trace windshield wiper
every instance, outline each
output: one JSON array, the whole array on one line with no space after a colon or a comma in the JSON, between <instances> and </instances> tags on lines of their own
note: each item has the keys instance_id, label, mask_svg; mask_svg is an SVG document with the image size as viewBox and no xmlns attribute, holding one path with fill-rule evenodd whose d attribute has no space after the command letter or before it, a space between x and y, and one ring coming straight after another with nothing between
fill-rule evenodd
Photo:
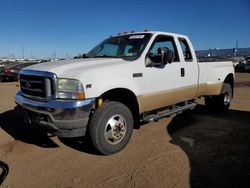
<instances>
[{"instance_id":1,"label":"windshield wiper","mask_svg":"<svg viewBox=\"0 0 250 188\"><path fill-rule=\"evenodd\" d=\"M79 55L74 57L74 59L89 58L86 54L82 54L84 55Z\"/></svg>"},{"instance_id":2,"label":"windshield wiper","mask_svg":"<svg viewBox=\"0 0 250 188\"><path fill-rule=\"evenodd\" d=\"M102 55L100 56L94 56L94 58L120 58L122 57L116 56L106 55Z\"/></svg>"},{"instance_id":3,"label":"windshield wiper","mask_svg":"<svg viewBox=\"0 0 250 188\"><path fill-rule=\"evenodd\" d=\"M82 58L90 58L85 54L84 55L83 53Z\"/></svg>"}]
</instances>

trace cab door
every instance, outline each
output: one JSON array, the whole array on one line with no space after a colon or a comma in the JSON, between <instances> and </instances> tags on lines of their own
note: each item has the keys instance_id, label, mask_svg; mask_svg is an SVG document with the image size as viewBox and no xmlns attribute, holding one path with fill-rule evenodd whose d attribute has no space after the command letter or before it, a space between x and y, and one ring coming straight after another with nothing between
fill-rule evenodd
<instances>
[{"instance_id":1,"label":"cab door","mask_svg":"<svg viewBox=\"0 0 250 188\"><path fill-rule=\"evenodd\" d=\"M156 61L158 58L150 59L148 58L159 55L159 49L163 47L173 51L175 56L173 62L164 65L158 66L145 67L144 73L145 75L145 93L141 97L142 103L141 101L143 111L148 111L171 105L180 102L190 99L195 94L191 90L187 84L186 77L186 68L181 61L180 56L177 49L176 40L173 36L163 35L158 35L154 40L151 46L145 59L145 61ZM156 63L160 63L162 62L153 62ZM160 58L158 61L162 60ZM184 72L182 71L184 67Z\"/></svg>"},{"instance_id":2,"label":"cab door","mask_svg":"<svg viewBox=\"0 0 250 188\"><path fill-rule=\"evenodd\" d=\"M184 74L182 81L182 82L185 86L190 88L189 93L189 98L194 98L198 90L199 72L198 64L196 58L194 50L190 50L193 49L193 48L189 40L185 38L180 38L180 37L176 40L178 40L177 44L179 51L180 58L181 64L182 74Z\"/></svg>"}]
</instances>

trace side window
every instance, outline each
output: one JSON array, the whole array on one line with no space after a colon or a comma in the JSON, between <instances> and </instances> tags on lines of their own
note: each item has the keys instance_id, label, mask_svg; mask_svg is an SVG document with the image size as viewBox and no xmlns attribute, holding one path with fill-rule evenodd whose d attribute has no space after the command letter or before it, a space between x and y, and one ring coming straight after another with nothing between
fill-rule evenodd
<instances>
[{"instance_id":1,"label":"side window","mask_svg":"<svg viewBox=\"0 0 250 188\"><path fill-rule=\"evenodd\" d=\"M159 53L159 49L163 47L167 48L173 51L175 55L174 62L179 62L179 58L177 50L173 37L169 36L158 36L155 40L153 44L150 49L150 53L154 55L158 55Z\"/></svg>"},{"instance_id":2,"label":"side window","mask_svg":"<svg viewBox=\"0 0 250 188\"><path fill-rule=\"evenodd\" d=\"M193 61L193 60L190 48L186 40L181 38L179 38L179 42L182 49L183 54L184 58L184 59L186 62L190 62Z\"/></svg>"}]
</instances>

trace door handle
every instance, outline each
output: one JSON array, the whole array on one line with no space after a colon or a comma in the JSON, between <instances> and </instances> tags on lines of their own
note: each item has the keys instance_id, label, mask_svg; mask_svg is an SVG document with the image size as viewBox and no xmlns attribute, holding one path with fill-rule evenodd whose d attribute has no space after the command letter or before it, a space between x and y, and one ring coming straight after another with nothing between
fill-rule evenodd
<instances>
[{"instance_id":1,"label":"door handle","mask_svg":"<svg viewBox=\"0 0 250 188\"><path fill-rule=\"evenodd\" d=\"M181 77L184 77L185 75L185 69L183 68L181 68Z\"/></svg>"}]
</instances>

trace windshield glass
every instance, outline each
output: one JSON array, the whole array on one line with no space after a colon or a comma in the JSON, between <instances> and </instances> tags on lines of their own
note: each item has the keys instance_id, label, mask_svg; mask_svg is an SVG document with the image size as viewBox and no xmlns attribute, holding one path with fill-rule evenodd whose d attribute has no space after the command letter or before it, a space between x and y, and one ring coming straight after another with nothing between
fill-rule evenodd
<instances>
[{"instance_id":1,"label":"windshield glass","mask_svg":"<svg viewBox=\"0 0 250 188\"><path fill-rule=\"evenodd\" d=\"M122 58L137 58L140 56L148 42L151 36L151 34L147 33L142 33L144 34L139 34L123 35L110 38L109 38L105 40L94 48L88 53L87 52L86 57L93 58L101 57Z\"/></svg>"}]
</instances>

